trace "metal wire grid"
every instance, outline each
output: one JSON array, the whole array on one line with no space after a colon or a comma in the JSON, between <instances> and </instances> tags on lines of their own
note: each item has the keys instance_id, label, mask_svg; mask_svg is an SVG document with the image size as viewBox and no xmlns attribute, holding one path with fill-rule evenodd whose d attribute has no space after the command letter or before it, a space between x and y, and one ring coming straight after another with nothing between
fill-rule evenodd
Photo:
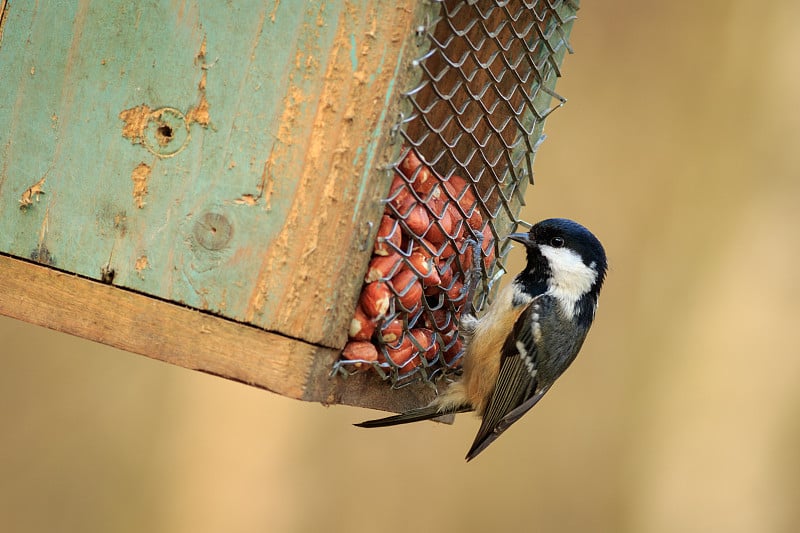
<instances>
[{"instance_id":1,"label":"metal wire grid","mask_svg":"<svg viewBox=\"0 0 800 533\"><path fill-rule=\"evenodd\" d=\"M373 368L396 388L421 379L429 382L458 368L463 347L457 329L462 312L481 309L490 302L496 282L505 272L505 259L510 247L504 236L526 223L518 219L527 183L533 183L533 163L546 117L566 101L553 90L564 54L572 51L567 39L579 5L575 1L541 0L531 2L490 0L472 1L445 0L433 3L438 15L416 30L419 38L429 41L429 50L412 63L421 71L418 85L402 95L409 113L401 117L391 132L402 140L401 155L392 167L394 177L372 260L383 268L370 268L356 318L363 321L366 293L384 285L389 290L388 308L376 317L368 316L369 340L377 349L377 358L345 358L336 365L339 371Z\"/></svg>"}]
</instances>

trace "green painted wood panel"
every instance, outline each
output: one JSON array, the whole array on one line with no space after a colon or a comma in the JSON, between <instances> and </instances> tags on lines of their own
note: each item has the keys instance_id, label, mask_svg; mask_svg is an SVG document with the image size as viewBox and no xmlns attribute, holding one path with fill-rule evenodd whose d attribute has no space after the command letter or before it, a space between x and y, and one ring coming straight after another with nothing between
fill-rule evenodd
<instances>
[{"instance_id":1,"label":"green painted wood panel","mask_svg":"<svg viewBox=\"0 0 800 533\"><path fill-rule=\"evenodd\" d=\"M322 344L341 345L345 329L334 341L323 327L307 332L281 316L283 300L270 297L270 280L289 279L297 265L275 257L279 235L298 215L310 220L314 213L294 213L296 197L305 193L300 177L312 156L308 142L326 104L345 116L346 93L330 103L322 90L335 65L330 50L347 56L351 71L338 74L358 78L365 91L377 91L374 123L352 147L352 181L341 190L316 192L343 198L341 218L349 222L342 241L318 245L339 247L338 258L328 266L333 274L359 268L360 262L343 254L368 237L360 223L378 215L373 172L384 129L383 123L393 87L386 77L397 73L404 32L396 40L369 41L376 22L397 11L397 3L360 1L124 1L28 2L8 1L0 51L0 252L39 261L57 268L139 291ZM355 290L339 290L339 279L305 280L318 286L299 293L321 309L335 309L345 301L343 316L351 313ZM378 68L363 73L361 49L368 46ZM41 182L42 195L28 189ZM288 238L309 239L300 232Z\"/></svg>"}]
</instances>

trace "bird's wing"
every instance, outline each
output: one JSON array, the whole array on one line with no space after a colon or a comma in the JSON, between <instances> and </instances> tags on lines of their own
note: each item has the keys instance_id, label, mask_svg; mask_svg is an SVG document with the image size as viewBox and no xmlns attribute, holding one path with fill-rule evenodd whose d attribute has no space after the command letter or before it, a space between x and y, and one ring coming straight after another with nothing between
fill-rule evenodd
<instances>
[{"instance_id":1,"label":"bird's wing","mask_svg":"<svg viewBox=\"0 0 800 533\"><path fill-rule=\"evenodd\" d=\"M506 429L537 403L549 387L537 388L537 347L535 330L538 326L538 305L530 305L518 318L511 333L507 338L503 348L500 369L496 386L483 415L482 422L472 446L467 455L467 460L474 458L490 444Z\"/></svg>"}]
</instances>

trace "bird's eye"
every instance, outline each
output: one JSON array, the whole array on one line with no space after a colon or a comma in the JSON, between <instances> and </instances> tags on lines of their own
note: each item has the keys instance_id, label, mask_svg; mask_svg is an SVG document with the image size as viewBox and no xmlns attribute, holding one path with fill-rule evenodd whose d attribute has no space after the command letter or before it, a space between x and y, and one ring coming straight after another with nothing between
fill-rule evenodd
<instances>
[{"instance_id":1,"label":"bird's eye","mask_svg":"<svg viewBox=\"0 0 800 533\"><path fill-rule=\"evenodd\" d=\"M563 238L561 237L555 236L557 237L552 237L550 241L550 245L555 248L560 248L564 246L565 242Z\"/></svg>"}]
</instances>

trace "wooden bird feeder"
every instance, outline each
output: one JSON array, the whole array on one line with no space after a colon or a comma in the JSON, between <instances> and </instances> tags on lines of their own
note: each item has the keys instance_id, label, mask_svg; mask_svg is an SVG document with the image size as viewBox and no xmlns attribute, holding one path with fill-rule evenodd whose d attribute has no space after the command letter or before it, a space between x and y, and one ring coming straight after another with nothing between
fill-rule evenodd
<instances>
[{"instance_id":1,"label":"wooden bird feeder","mask_svg":"<svg viewBox=\"0 0 800 533\"><path fill-rule=\"evenodd\" d=\"M455 157L436 159L440 173L463 157L463 170L473 172L519 141L489 142L480 158L458 144L459 132L443 118L453 111L437 106L423 122L420 110L409 104L407 90L419 86L414 102L428 94L438 97L436 84L417 85L425 74L419 66L434 40L448 39L441 12L464 13L495 2L435 3L410 1L208 2L21 2L0 1L0 237L0 314L303 400L399 410L429 401L433 389L422 382L393 391L373 373L346 375L331 373L345 343L397 160L407 139L427 123L443 133L422 156L433 162L437 150L453 140ZM532 2L556 13L575 12L575 3ZM538 138L544 117L535 117L525 138ZM499 158L510 169L531 164L529 159ZM572 21L566 16L558 30L565 43ZM551 50L556 70L566 48ZM492 54L466 50L480 63ZM556 78L537 81L552 91ZM502 1L496 15L509 12Z\"/></svg>"}]
</instances>

